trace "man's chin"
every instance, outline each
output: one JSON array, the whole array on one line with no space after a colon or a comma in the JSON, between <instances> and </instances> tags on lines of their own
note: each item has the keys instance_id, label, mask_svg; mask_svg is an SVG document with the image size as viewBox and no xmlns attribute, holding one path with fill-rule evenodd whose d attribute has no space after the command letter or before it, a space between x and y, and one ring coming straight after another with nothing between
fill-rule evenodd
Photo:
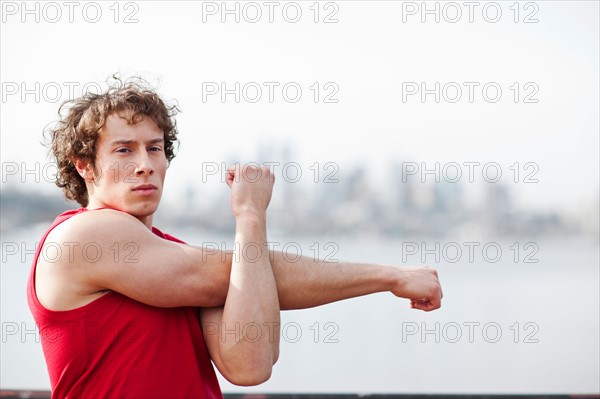
<instances>
[{"instance_id":1,"label":"man's chin","mask_svg":"<svg viewBox=\"0 0 600 399\"><path fill-rule=\"evenodd\" d=\"M138 218L151 216L155 213L158 208L159 203L154 201L150 202L147 202L134 204L130 204L125 210L125 211L133 216Z\"/></svg>"}]
</instances>

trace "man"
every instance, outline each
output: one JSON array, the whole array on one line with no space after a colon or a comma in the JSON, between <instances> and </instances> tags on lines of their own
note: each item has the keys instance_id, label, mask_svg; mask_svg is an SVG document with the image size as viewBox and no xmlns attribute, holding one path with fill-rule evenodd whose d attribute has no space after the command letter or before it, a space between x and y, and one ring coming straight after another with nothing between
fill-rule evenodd
<instances>
[{"instance_id":1,"label":"man","mask_svg":"<svg viewBox=\"0 0 600 399\"><path fill-rule=\"evenodd\" d=\"M28 302L40 331L54 397L209 398L222 396L210 360L228 381L240 385L256 385L268 380L279 353L279 310L307 308L384 290L411 300L411 307L427 311L439 308L442 294L436 271L425 267L401 267L344 263L331 264L303 257L292 265L278 252L269 253L266 243L266 213L275 180L268 169L249 166L228 169L227 183L231 189L231 208L236 221L235 252L216 253L186 244L152 226L153 216L159 205L168 164L174 156L173 147L177 139L173 108L167 108L156 93L133 81L113 86L102 95L88 94L72 102L65 115L51 132L51 147L58 164L57 184L69 198L78 201L83 207L60 215L43 237L35 257L28 287Z\"/></svg>"}]
</instances>

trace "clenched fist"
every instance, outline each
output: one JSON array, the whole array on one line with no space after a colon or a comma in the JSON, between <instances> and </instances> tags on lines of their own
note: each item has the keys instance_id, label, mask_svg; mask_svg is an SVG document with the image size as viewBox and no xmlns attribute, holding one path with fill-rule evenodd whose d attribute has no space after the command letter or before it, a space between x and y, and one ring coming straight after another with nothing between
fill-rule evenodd
<instances>
[{"instance_id":1,"label":"clenched fist","mask_svg":"<svg viewBox=\"0 0 600 399\"><path fill-rule=\"evenodd\" d=\"M264 166L263 167L248 165L241 165L237 164L228 168L226 181L231 190L231 200L232 210L235 217L242 215L249 214L264 216L270 201L275 178L268 167Z\"/></svg>"},{"instance_id":2,"label":"clenched fist","mask_svg":"<svg viewBox=\"0 0 600 399\"><path fill-rule=\"evenodd\" d=\"M443 295L437 272L435 269L425 266L419 266L409 267L393 267L399 274L396 286L391 290L395 296L411 299L411 308L429 311L440 308Z\"/></svg>"}]
</instances>

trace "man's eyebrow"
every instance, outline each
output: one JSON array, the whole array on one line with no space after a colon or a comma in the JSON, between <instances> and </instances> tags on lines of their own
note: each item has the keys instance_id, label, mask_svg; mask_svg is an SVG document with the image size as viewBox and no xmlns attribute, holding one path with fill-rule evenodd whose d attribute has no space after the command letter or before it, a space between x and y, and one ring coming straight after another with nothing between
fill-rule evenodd
<instances>
[{"instance_id":1,"label":"man's eyebrow","mask_svg":"<svg viewBox=\"0 0 600 399\"><path fill-rule=\"evenodd\" d=\"M134 143L136 141L132 140L116 140L112 142L111 145L130 145ZM153 139L147 142L147 144L151 144L164 143L164 138L155 138L157 139Z\"/></svg>"},{"instance_id":2,"label":"man's eyebrow","mask_svg":"<svg viewBox=\"0 0 600 399\"><path fill-rule=\"evenodd\" d=\"M118 145L125 144L123 145L131 144L135 141L132 140L116 140L112 142L111 145Z\"/></svg>"}]
</instances>

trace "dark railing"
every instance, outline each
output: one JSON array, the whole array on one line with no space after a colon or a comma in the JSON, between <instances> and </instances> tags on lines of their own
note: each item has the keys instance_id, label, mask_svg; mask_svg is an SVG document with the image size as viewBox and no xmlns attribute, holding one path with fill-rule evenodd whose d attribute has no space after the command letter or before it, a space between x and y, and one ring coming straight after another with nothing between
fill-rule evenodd
<instances>
[{"instance_id":1,"label":"dark railing","mask_svg":"<svg viewBox=\"0 0 600 399\"><path fill-rule=\"evenodd\" d=\"M600 399L600 394L582 395L563 395L535 394L519 395L521 394L504 394L500 395L488 394L454 394L450 395L440 394L376 394L368 395L346 394L258 394L230 394L224 393L224 399L360 399L447 399ZM0 398L7 399L50 399L50 391L4 390L0 390Z\"/></svg>"}]
</instances>

